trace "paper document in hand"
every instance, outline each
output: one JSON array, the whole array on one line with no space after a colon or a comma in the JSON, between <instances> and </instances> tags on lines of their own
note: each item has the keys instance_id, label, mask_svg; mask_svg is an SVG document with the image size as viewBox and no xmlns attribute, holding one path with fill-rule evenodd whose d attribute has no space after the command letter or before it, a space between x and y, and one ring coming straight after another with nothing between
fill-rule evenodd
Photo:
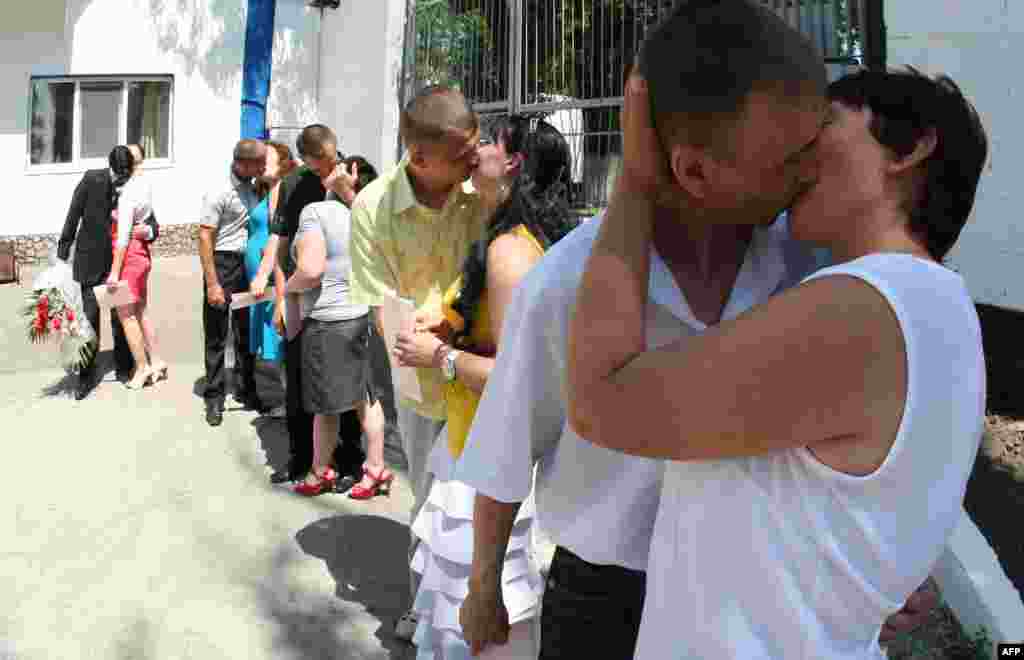
<instances>
[{"instance_id":1,"label":"paper document in hand","mask_svg":"<svg viewBox=\"0 0 1024 660\"><path fill-rule=\"evenodd\" d=\"M423 398L416 367L398 366L393 353L395 347L396 335L400 332L412 332L415 328L415 305L412 301L392 296L385 296L380 307L381 322L396 389L411 400L422 403Z\"/></svg>"},{"instance_id":2,"label":"paper document in hand","mask_svg":"<svg viewBox=\"0 0 1024 660\"><path fill-rule=\"evenodd\" d=\"M234 310L245 308L261 302L269 301L274 299L274 294L273 289L267 289L263 296L255 297L252 293L247 292L232 294L230 307Z\"/></svg>"},{"instance_id":3,"label":"paper document in hand","mask_svg":"<svg viewBox=\"0 0 1024 660\"><path fill-rule=\"evenodd\" d=\"M101 308L106 308L119 307L135 303L136 298L129 288L126 283L121 281L113 289L104 284L96 286L93 289L97 304Z\"/></svg>"}]
</instances>

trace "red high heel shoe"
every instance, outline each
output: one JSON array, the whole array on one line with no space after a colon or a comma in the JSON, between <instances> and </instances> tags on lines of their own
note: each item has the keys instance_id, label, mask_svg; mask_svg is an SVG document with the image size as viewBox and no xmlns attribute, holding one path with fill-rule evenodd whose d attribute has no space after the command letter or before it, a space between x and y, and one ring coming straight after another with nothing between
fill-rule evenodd
<instances>
[{"instance_id":1,"label":"red high heel shoe","mask_svg":"<svg viewBox=\"0 0 1024 660\"><path fill-rule=\"evenodd\" d=\"M333 491L338 475L333 469L327 468L323 475L317 475L314 469L313 474L317 478L317 482L311 483L305 480L295 486L293 490L298 494L309 497L317 496L324 493Z\"/></svg>"},{"instance_id":2,"label":"red high heel shoe","mask_svg":"<svg viewBox=\"0 0 1024 660\"><path fill-rule=\"evenodd\" d=\"M364 468L364 474L373 481L373 485L369 487L365 487L360 483L353 486L349 491L348 496L353 499L360 500L368 500L379 494L389 497L391 484L394 479L394 474L382 468L378 474L374 475L368 468Z\"/></svg>"}]
</instances>

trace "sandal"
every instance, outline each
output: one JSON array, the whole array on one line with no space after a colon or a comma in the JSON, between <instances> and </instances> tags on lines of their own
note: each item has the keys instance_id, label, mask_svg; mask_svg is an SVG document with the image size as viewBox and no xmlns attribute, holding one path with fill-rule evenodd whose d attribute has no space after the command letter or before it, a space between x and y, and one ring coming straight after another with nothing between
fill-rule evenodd
<instances>
[{"instance_id":1,"label":"sandal","mask_svg":"<svg viewBox=\"0 0 1024 660\"><path fill-rule=\"evenodd\" d=\"M349 492L349 497L358 500L369 500L379 494L389 497L391 484L394 479L394 474L383 467L376 475L369 469L364 467L364 482L367 477L373 484L369 486L364 486L362 482L353 486Z\"/></svg>"},{"instance_id":2,"label":"sandal","mask_svg":"<svg viewBox=\"0 0 1024 660\"><path fill-rule=\"evenodd\" d=\"M324 493L333 491L338 475L332 468L325 468L323 475L318 475L315 469L311 470L311 474L318 480L312 483L307 480L305 480L298 484L293 489L295 493L308 497L317 496Z\"/></svg>"}]
</instances>

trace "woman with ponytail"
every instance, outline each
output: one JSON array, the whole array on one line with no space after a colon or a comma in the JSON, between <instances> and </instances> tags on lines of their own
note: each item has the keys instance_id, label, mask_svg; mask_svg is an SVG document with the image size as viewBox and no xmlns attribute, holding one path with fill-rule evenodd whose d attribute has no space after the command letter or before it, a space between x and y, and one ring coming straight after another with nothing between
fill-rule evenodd
<instances>
[{"instance_id":1,"label":"woman with ponytail","mask_svg":"<svg viewBox=\"0 0 1024 660\"><path fill-rule=\"evenodd\" d=\"M431 453L428 469L434 480L427 500L412 526L420 541L411 565L422 577L413 610L420 617L415 638L419 658L442 660L470 658L471 653L459 623L459 611L468 588L473 542L474 489L452 478L498 348L505 309L521 280L549 247L573 228L568 203L571 155L564 137L548 123L515 116L499 119L484 128L472 181L491 220L484 237L472 247L461 276L444 295L443 319L415 333L416 352L429 350L446 380L447 426ZM532 507L523 506L507 550L502 588L511 626L508 645L489 648L482 658L537 658L537 643L533 623L539 609L540 577L531 553ZM400 341L395 350L400 360L409 347Z\"/></svg>"},{"instance_id":2,"label":"woman with ponytail","mask_svg":"<svg viewBox=\"0 0 1024 660\"><path fill-rule=\"evenodd\" d=\"M113 178L113 219L111 230L114 251L113 264L107 280L108 286L125 285L134 296L135 302L116 308L135 362L135 368L131 378L125 385L130 389L138 389L151 382L167 378L167 364L156 356L156 335L154 327L146 313L148 300L148 279L151 268L151 257L148 243L134 236L134 227L143 222L152 214L151 190L140 177L133 177L135 170L135 157L127 146L117 146L110 152L109 163Z\"/></svg>"}]
</instances>

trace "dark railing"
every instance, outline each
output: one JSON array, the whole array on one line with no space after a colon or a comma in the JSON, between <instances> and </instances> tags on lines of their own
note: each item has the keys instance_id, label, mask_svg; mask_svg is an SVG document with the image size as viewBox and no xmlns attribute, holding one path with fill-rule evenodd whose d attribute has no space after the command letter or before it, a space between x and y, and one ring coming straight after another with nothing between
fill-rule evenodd
<instances>
[{"instance_id":1,"label":"dark railing","mask_svg":"<svg viewBox=\"0 0 1024 660\"><path fill-rule=\"evenodd\" d=\"M404 95L423 85L443 83L460 87L480 114L515 113L542 116L564 132L573 150L577 205L594 209L607 202L607 182L615 173L621 148L618 113L622 103L623 73L649 29L676 6L678 0L410 0L406 39ZM884 34L881 22L881 0L759 0L812 39L821 52L833 76L853 65L884 66Z\"/></svg>"}]
</instances>

